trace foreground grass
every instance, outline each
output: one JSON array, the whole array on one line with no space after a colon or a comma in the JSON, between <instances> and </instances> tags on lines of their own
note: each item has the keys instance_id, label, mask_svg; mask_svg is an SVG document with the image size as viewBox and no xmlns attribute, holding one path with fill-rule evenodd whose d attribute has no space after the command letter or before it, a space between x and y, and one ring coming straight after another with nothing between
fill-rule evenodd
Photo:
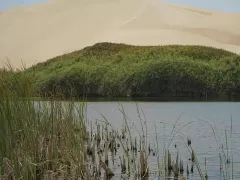
<instances>
[{"instance_id":1,"label":"foreground grass","mask_svg":"<svg viewBox=\"0 0 240 180\"><path fill-rule=\"evenodd\" d=\"M87 47L82 50L59 56L42 63L40 63L24 71L28 76L32 77L33 81L37 82L39 96L55 94L59 91L63 92L64 97L76 96L80 97L84 95L90 96L119 97L181 97L187 97L208 99L212 97L221 99L238 98L240 94L239 90L240 86L240 56L230 52L219 49L201 46L182 46L178 45L160 46L132 46L123 44L103 43L98 43L93 46Z\"/></svg>"},{"instance_id":2,"label":"foreground grass","mask_svg":"<svg viewBox=\"0 0 240 180\"><path fill-rule=\"evenodd\" d=\"M82 179L86 176L85 157L85 149L82 145L85 137L85 122L81 113L81 106L79 109L78 117L73 117L73 108L72 104L63 106L62 104L52 101L48 104L30 100L32 89L27 78L11 76L11 81L9 82L9 76L1 72L0 81L0 152L0 179L57 179L56 177L64 179L69 179L73 178ZM9 89L9 84L14 83L18 88L14 90ZM75 131L75 129L81 129L81 131Z\"/></svg>"}]
</instances>

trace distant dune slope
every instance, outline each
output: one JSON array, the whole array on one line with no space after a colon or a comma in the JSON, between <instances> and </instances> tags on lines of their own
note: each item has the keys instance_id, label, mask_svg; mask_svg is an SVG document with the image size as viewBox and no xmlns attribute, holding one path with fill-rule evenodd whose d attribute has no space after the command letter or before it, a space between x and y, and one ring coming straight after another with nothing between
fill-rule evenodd
<instances>
[{"instance_id":1,"label":"distant dune slope","mask_svg":"<svg viewBox=\"0 0 240 180\"><path fill-rule=\"evenodd\" d=\"M124 43L136 45L160 45L169 44L200 45L211 46L239 53L240 51L240 14L218 12L199 9L165 3L158 0L57 0L52 0L48 3L33 6L14 8L5 11L0 14L0 61L3 62L8 58L15 68L21 67L22 61L27 67L37 63L62 54L71 52L93 44L97 42L111 42Z\"/></svg>"}]
</instances>

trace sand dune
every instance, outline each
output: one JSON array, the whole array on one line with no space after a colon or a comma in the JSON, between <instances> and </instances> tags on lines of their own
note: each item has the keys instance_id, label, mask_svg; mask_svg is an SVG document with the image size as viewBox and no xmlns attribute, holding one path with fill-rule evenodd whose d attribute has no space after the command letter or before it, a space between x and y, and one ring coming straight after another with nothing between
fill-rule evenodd
<instances>
[{"instance_id":1,"label":"sand dune","mask_svg":"<svg viewBox=\"0 0 240 180\"><path fill-rule=\"evenodd\" d=\"M240 14L218 12L165 3L158 0L52 0L48 3L44 3L33 6L13 8L0 13L0 61L6 61L6 58L10 59L11 64L16 68L21 66L22 62L28 67L38 62L46 60L55 56L70 52L98 42L106 41L132 44L137 45L153 45L176 44L187 44L211 46L224 49L235 52L240 53Z\"/></svg>"}]
</instances>

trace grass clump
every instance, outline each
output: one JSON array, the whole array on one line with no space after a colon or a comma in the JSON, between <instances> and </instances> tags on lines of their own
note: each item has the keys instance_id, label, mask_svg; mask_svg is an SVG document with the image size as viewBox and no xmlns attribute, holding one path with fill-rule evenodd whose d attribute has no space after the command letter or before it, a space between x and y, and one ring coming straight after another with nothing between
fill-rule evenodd
<instances>
[{"instance_id":1,"label":"grass clump","mask_svg":"<svg viewBox=\"0 0 240 180\"><path fill-rule=\"evenodd\" d=\"M80 112L76 118L73 113L73 106L71 103L68 105L63 105L58 102L51 101L46 104L39 101L31 101L32 92L34 92L29 80L23 73L22 76L16 76L10 72L7 73L2 71L0 78L0 149L0 179L59 179L81 178L86 177L85 156L84 158L85 151L84 146L81 145L85 137L85 123L83 117ZM15 85L15 89L8 88L14 83ZM76 128L81 129L81 131L74 132Z\"/></svg>"},{"instance_id":2,"label":"grass clump","mask_svg":"<svg viewBox=\"0 0 240 180\"><path fill-rule=\"evenodd\" d=\"M235 98L239 97L239 87L240 83L239 66L240 56L224 50L201 46L185 46L179 45L157 46L132 46L123 44L105 43L99 43L94 45L72 53L59 56L42 63L40 63L24 71L29 76L37 82L38 92L41 96L53 93L60 89L63 93L65 97L69 97L73 92L68 89L74 90L76 97L80 97L84 94L89 96L120 97L184 97L208 99L215 98L224 99Z\"/></svg>"}]
</instances>

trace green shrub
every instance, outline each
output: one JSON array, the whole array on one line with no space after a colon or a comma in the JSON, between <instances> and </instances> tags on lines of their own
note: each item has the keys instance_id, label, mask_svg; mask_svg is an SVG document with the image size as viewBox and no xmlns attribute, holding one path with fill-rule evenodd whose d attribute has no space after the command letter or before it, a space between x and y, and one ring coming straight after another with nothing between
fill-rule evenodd
<instances>
[{"instance_id":1,"label":"green shrub","mask_svg":"<svg viewBox=\"0 0 240 180\"><path fill-rule=\"evenodd\" d=\"M168 96L204 96L207 94L211 94L215 96L234 94L234 96L238 95L239 79L239 66L240 56L224 50L201 46L186 46L178 45L156 46L132 46L123 44L105 43L97 43L84 49L60 56L54 58L25 70L24 72L35 79L38 84L40 94L50 93L54 93L56 88L60 88L64 95L68 97L70 93L74 92L77 97L83 96L83 94L90 96Z\"/></svg>"}]
</instances>

